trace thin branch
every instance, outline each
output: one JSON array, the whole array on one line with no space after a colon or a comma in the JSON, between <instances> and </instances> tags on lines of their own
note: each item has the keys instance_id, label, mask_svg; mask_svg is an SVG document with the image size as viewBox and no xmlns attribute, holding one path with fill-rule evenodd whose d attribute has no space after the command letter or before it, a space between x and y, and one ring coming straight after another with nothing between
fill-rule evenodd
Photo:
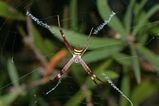
<instances>
[{"instance_id":1,"label":"thin branch","mask_svg":"<svg viewBox=\"0 0 159 106\"><path fill-rule=\"evenodd\" d=\"M41 63L46 70L47 68L47 63L48 63L45 57L46 56L43 56L41 52L37 49L33 41L33 37L32 28L31 21L29 17L27 17L27 22L28 36L25 37L24 40L27 45L32 49L35 54L37 58Z\"/></svg>"}]
</instances>

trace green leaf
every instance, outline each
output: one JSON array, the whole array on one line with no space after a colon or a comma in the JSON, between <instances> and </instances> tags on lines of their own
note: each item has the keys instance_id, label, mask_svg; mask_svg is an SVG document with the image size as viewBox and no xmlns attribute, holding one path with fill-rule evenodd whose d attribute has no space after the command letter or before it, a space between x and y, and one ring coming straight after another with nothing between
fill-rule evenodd
<instances>
[{"instance_id":1,"label":"green leaf","mask_svg":"<svg viewBox=\"0 0 159 106\"><path fill-rule=\"evenodd\" d=\"M33 39L36 47L46 56L46 54L49 58L52 57L53 53L53 51L52 51L54 47L53 46L51 42L50 41L43 38L42 37L42 36L38 30L36 29L37 28L32 25L32 27ZM49 54L52 53L52 55Z\"/></svg>"},{"instance_id":2,"label":"green leaf","mask_svg":"<svg viewBox=\"0 0 159 106\"><path fill-rule=\"evenodd\" d=\"M132 20L132 12L135 1L136 0L131 0L127 10L126 13L125 18L124 16L124 21L126 29L127 29L127 33L130 33L130 31Z\"/></svg>"},{"instance_id":3,"label":"green leaf","mask_svg":"<svg viewBox=\"0 0 159 106\"><path fill-rule=\"evenodd\" d=\"M20 20L25 20L25 17L20 13L12 7L5 3L6 2L0 1L0 16L11 19Z\"/></svg>"},{"instance_id":4,"label":"green leaf","mask_svg":"<svg viewBox=\"0 0 159 106\"><path fill-rule=\"evenodd\" d=\"M17 98L19 94L15 92L14 93L10 93L6 95L0 97L0 106L11 106L11 103Z\"/></svg>"},{"instance_id":5,"label":"green leaf","mask_svg":"<svg viewBox=\"0 0 159 106\"><path fill-rule=\"evenodd\" d=\"M14 86L19 86L19 79L16 67L14 64L13 60L9 59L8 61L8 65L7 66L9 75L12 82Z\"/></svg>"},{"instance_id":6,"label":"green leaf","mask_svg":"<svg viewBox=\"0 0 159 106\"><path fill-rule=\"evenodd\" d=\"M90 47L87 49L94 49L106 47L111 46L115 46L122 45L122 42L119 40L105 38L103 39L104 38L91 37L90 39L90 43L88 47ZM74 46L80 45L80 47L85 47L86 42L87 38L87 36L83 34L72 31L67 30L63 29L63 31L65 35L66 38L71 45ZM63 41L59 32L59 28L54 26L53 26L51 30L54 35L54 36Z\"/></svg>"},{"instance_id":7,"label":"green leaf","mask_svg":"<svg viewBox=\"0 0 159 106\"><path fill-rule=\"evenodd\" d=\"M144 45L145 44L146 46L147 42L148 38L149 38L148 33L147 34L146 32L142 34L141 32L140 36L137 37L138 41L142 44Z\"/></svg>"},{"instance_id":8,"label":"green leaf","mask_svg":"<svg viewBox=\"0 0 159 106\"><path fill-rule=\"evenodd\" d=\"M98 61L106 58L111 56L116 53L120 52L121 48L122 49L119 45L117 46L113 46L107 47L100 49L96 49L96 50L85 53L85 56L84 54L83 58L87 63Z\"/></svg>"},{"instance_id":9,"label":"green leaf","mask_svg":"<svg viewBox=\"0 0 159 106\"><path fill-rule=\"evenodd\" d=\"M159 57L154 54L153 52L146 48L142 46L137 46L137 50L140 54L142 56L155 67L158 72L159 72Z\"/></svg>"},{"instance_id":10,"label":"green leaf","mask_svg":"<svg viewBox=\"0 0 159 106\"><path fill-rule=\"evenodd\" d=\"M107 20L112 11L108 5L108 0L97 0L97 6L99 13L103 20ZM119 19L115 16L114 16L111 21L111 22L107 24L117 32L120 33L121 36L123 37L127 35L126 31L123 26Z\"/></svg>"},{"instance_id":11,"label":"green leaf","mask_svg":"<svg viewBox=\"0 0 159 106\"><path fill-rule=\"evenodd\" d=\"M145 81L139 85L134 89L132 93L132 98L131 96L133 103L134 101L134 105L136 105L136 106L140 104L142 102L147 98L154 94L156 91L157 93L158 88L151 82L149 81Z\"/></svg>"},{"instance_id":12,"label":"green leaf","mask_svg":"<svg viewBox=\"0 0 159 106\"><path fill-rule=\"evenodd\" d=\"M113 70L107 70L106 69L105 74L109 76L109 78L114 79L118 78L120 76Z\"/></svg>"},{"instance_id":13,"label":"green leaf","mask_svg":"<svg viewBox=\"0 0 159 106\"><path fill-rule=\"evenodd\" d=\"M112 63L112 59L109 59L105 61L95 70L104 70L108 68Z\"/></svg>"},{"instance_id":14,"label":"green leaf","mask_svg":"<svg viewBox=\"0 0 159 106\"><path fill-rule=\"evenodd\" d=\"M35 98L36 98L36 100L40 101L38 100L39 99L39 97L37 97L37 95L36 95L38 93L39 87L36 87L29 92L29 102L31 106L34 106L35 105ZM33 73L31 74L31 78L30 81L34 82L35 81L35 82L38 81L41 78L41 76L39 72L40 71L39 68L36 68L32 70ZM45 106L44 104L43 106ZM38 98L38 99L37 98ZM39 103L40 104L40 103Z\"/></svg>"},{"instance_id":15,"label":"green leaf","mask_svg":"<svg viewBox=\"0 0 159 106\"><path fill-rule=\"evenodd\" d=\"M92 69L92 70L97 77L106 82L108 81L104 79L106 78L102 75L104 74L107 74L110 79L113 79L118 78L119 75L114 71L110 70L112 71L106 69L112 64L112 60L110 59L108 60L103 63L98 67L96 69ZM86 83L87 87L90 89L94 87L95 87L95 85L89 76L88 78L87 76Z\"/></svg>"},{"instance_id":16,"label":"green leaf","mask_svg":"<svg viewBox=\"0 0 159 106\"><path fill-rule=\"evenodd\" d=\"M40 104L40 106L50 106L47 101L43 98L42 97L38 97L38 104ZM33 106L35 106L35 99L34 97L34 102Z\"/></svg>"},{"instance_id":17,"label":"green leaf","mask_svg":"<svg viewBox=\"0 0 159 106\"><path fill-rule=\"evenodd\" d=\"M10 92L7 94L0 97L0 106L11 106L11 103L13 103L19 95L24 95L26 93L24 89L24 86L16 86L18 87L13 87L12 90L12 92Z\"/></svg>"},{"instance_id":18,"label":"green leaf","mask_svg":"<svg viewBox=\"0 0 159 106\"><path fill-rule=\"evenodd\" d=\"M150 22L145 25L144 25L143 29L142 27L138 34L139 35L141 36L136 36L137 41L143 44L147 45L149 42L150 41L154 39L155 38L154 34L155 35L158 36L159 34L158 29L159 25L159 21L154 21L156 22L151 22L150 24ZM151 38L148 40L148 39L150 36ZM151 34L152 32L153 34L153 35Z\"/></svg>"},{"instance_id":19,"label":"green leaf","mask_svg":"<svg viewBox=\"0 0 159 106\"><path fill-rule=\"evenodd\" d=\"M84 99L84 95L82 95L82 91L78 91L76 94L71 97L71 99L63 106L78 106Z\"/></svg>"},{"instance_id":20,"label":"green leaf","mask_svg":"<svg viewBox=\"0 0 159 106\"><path fill-rule=\"evenodd\" d=\"M84 71L83 73L81 70L85 71L84 70L83 67L81 65L77 64L72 64L70 68L71 68L70 71L71 69L71 73L73 77L78 84L83 84L83 83L85 76L83 76Z\"/></svg>"},{"instance_id":21,"label":"green leaf","mask_svg":"<svg viewBox=\"0 0 159 106\"><path fill-rule=\"evenodd\" d=\"M67 19L71 16L69 14L69 10L68 6L64 6L63 15L63 19ZM68 29L69 27L69 23L71 22L67 21L62 21L62 24L63 28Z\"/></svg>"},{"instance_id":22,"label":"green leaf","mask_svg":"<svg viewBox=\"0 0 159 106\"><path fill-rule=\"evenodd\" d=\"M84 100L84 96L81 90L80 90L73 96L72 97L64 106L77 106ZM102 73L104 73L104 69L108 68L110 66L112 62L111 60L107 60L107 61L103 63L96 69L95 70L94 72L93 70L94 74L96 74L98 76L102 76ZM95 86L92 81L90 77L88 77L85 82L88 88L89 89L93 88ZM104 79L103 77L102 79Z\"/></svg>"},{"instance_id":23,"label":"green leaf","mask_svg":"<svg viewBox=\"0 0 159 106\"><path fill-rule=\"evenodd\" d=\"M17 27L20 34L23 38L27 35L26 34L23 28L21 27L23 26L19 26Z\"/></svg>"},{"instance_id":24,"label":"green leaf","mask_svg":"<svg viewBox=\"0 0 159 106\"><path fill-rule=\"evenodd\" d=\"M132 55L131 60L132 58L132 64L134 72L135 77L138 83L142 82L141 81L141 72L140 68L139 59L135 48L133 44L130 44L131 53Z\"/></svg>"},{"instance_id":25,"label":"green leaf","mask_svg":"<svg viewBox=\"0 0 159 106\"><path fill-rule=\"evenodd\" d=\"M147 14L143 17L142 17L134 29L132 33L132 35L136 36L136 35L147 22L150 17L159 10L159 5L155 5L155 6L150 9L152 10L149 10Z\"/></svg>"},{"instance_id":26,"label":"green leaf","mask_svg":"<svg viewBox=\"0 0 159 106\"><path fill-rule=\"evenodd\" d=\"M129 83L129 78L127 74L124 74L122 79L121 90L122 92L123 90L123 93L127 96L128 96L130 91L128 90L130 89L129 86L130 86ZM121 95L120 96L120 106L128 106L128 101ZM127 71L126 69L125 71ZM130 106L130 103L129 105Z\"/></svg>"},{"instance_id":27,"label":"green leaf","mask_svg":"<svg viewBox=\"0 0 159 106\"><path fill-rule=\"evenodd\" d=\"M52 43L53 42L51 42L47 39L43 39L41 34L40 33L36 28L36 27L32 25L31 29L32 27L33 39L35 45L40 51L41 52L47 57L50 58L54 55L54 52L52 51L54 47ZM19 32L22 36L23 37L27 36L23 28L22 27L18 27Z\"/></svg>"},{"instance_id":28,"label":"green leaf","mask_svg":"<svg viewBox=\"0 0 159 106\"><path fill-rule=\"evenodd\" d=\"M139 14L140 13L147 2L149 0L142 0L137 6L134 10L135 10L135 13L137 17Z\"/></svg>"},{"instance_id":29,"label":"green leaf","mask_svg":"<svg viewBox=\"0 0 159 106\"><path fill-rule=\"evenodd\" d=\"M77 17L78 10L77 12L78 5L77 0L71 0L70 5L70 12L71 24L71 28L73 31L77 31L78 29L78 15Z\"/></svg>"},{"instance_id":30,"label":"green leaf","mask_svg":"<svg viewBox=\"0 0 159 106\"><path fill-rule=\"evenodd\" d=\"M129 66L131 65L131 56L130 56L126 54L121 53L117 53L113 55L113 59L114 59L119 63L121 63L119 64L126 66L124 65ZM133 57L134 57L134 56L133 55Z\"/></svg>"},{"instance_id":31,"label":"green leaf","mask_svg":"<svg viewBox=\"0 0 159 106\"><path fill-rule=\"evenodd\" d=\"M157 26L155 27L150 30L150 32L159 37L159 29L158 31L159 27L159 26Z\"/></svg>"}]
</instances>

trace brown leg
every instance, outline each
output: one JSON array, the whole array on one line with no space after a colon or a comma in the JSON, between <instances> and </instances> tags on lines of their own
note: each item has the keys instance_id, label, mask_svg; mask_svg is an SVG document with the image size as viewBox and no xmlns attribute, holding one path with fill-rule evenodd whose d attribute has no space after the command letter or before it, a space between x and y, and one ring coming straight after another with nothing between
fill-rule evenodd
<instances>
[{"instance_id":1,"label":"brown leg","mask_svg":"<svg viewBox=\"0 0 159 106\"><path fill-rule=\"evenodd\" d=\"M59 15L57 15L58 25L60 33L64 41L64 43L70 52L73 54L73 48L72 47L67 40L62 30L60 23Z\"/></svg>"},{"instance_id":2,"label":"brown leg","mask_svg":"<svg viewBox=\"0 0 159 106\"><path fill-rule=\"evenodd\" d=\"M94 74L93 73L86 63L81 59L80 58L80 62L83 67L87 73L91 78L96 85L97 83L97 81L104 83L106 82L103 81Z\"/></svg>"},{"instance_id":3,"label":"brown leg","mask_svg":"<svg viewBox=\"0 0 159 106\"><path fill-rule=\"evenodd\" d=\"M50 79L51 81L56 80L62 79L61 78L63 75L64 74L68 71L68 69L73 62L73 58L72 58L68 61L70 62L67 62L65 66L63 68L55 77L56 78Z\"/></svg>"},{"instance_id":4,"label":"brown leg","mask_svg":"<svg viewBox=\"0 0 159 106\"><path fill-rule=\"evenodd\" d=\"M88 48L88 44L90 39L91 34L92 36L93 29L93 27L90 32L86 42L85 47L84 47L82 52L81 55L82 56Z\"/></svg>"}]
</instances>

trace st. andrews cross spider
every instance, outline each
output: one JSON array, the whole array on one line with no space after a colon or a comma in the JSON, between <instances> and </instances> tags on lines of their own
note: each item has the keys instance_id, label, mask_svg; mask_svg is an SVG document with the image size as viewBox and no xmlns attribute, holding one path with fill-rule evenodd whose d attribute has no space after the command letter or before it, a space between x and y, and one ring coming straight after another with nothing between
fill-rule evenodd
<instances>
[{"instance_id":1,"label":"st. andrews cross spider","mask_svg":"<svg viewBox=\"0 0 159 106\"><path fill-rule=\"evenodd\" d=\"M76 49L72 48L72 47L67 40L68 39L66 39L61 27L60 22L59 16L57 16L59 29L61 35L67 48L73 56L66 64L60 72L52 79L49 79L53 81L54 80L58 80L58 82L55 87L48 91L46 94L48 94L52 91L56 89L57 86L61 83L61 79L64 73L65 74L68 70L68 69L73 62L78 63L80 63L83 67L87 73L91 78L96 85L97 83L97 81L104 83L107 83L105 82L100 79L94 74L93 73L86 63L84 62L82 58L81 58L86 51L88 47L88 41L93 31L93 27L91 30L88 37L84 48L82 49L79 47L74 48ZM105 78L112 87L124 97L124 98L128 100L131 105L132 106L133 106L133 102L118 88L115 85L109 78L106 74L103 74ZM35 21L35 22L41 26L45 27L47 29L52 32L50 26L45 23L44 23L27 11L26 14L28 16ZM104 24L101 25L95 30L93 34L97 34L104 26L102 25L106 25ZM105 21L107 25L107 23L111 20L111 18L114 14L114 12L112 12L112 14L110 16L108 21Z\"/></svg>"},{"instance_id":2,"label":"st. andrews cross spider","mask_svg":"<svg viewBox=\"0 0 159 106\"><path fill-rule=\"evenodd\" d=\"M60 33L63 39L64 43L65 44L67 48L73 56L66 64L63 68L55 77L53 80L54 80L54 79L59 80L63 75L64 74L68 71L68 69L73 62L78 63L80 63L83 67L87 73L91 78L96 85L97 83L97 81L101 82L105 82L103 81L94 74L93 73L86 63L85 63L83 59L81 58L86 51L88 47L88 41L93 31L93 27L91 30L88 37L85 47L82 49L78 46L79 47L73 48L72 47L67 40L68 39L66 39L61 27L60 22L59 16L57 16L58 21L58 25Z\"/></svg>"}]
</instances>

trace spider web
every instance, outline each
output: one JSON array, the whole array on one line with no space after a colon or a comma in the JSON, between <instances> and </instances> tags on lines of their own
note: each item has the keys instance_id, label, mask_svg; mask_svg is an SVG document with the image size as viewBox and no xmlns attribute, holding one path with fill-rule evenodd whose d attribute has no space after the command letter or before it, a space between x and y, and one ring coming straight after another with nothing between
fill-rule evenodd
<instances>
[{"instance_id":1,"label":"spider web","mask_svg":"<svg viewBox=\"0 0 159 106\"><path fill-rule=\"evenodd\" d=\"M55 101L55 105L57 100L58 99L60 98L61 100L65 99L65 101L70 99L71 98L73 94L71 93L74 91L78 91L79 89L78 85L73 85L72 81L70 81L74 79L70 75L66 77L68 78L67 79L63 79L53 83L50 82L50 85L52 85L52 87L50 91L50 86L48 87L41 87L42 93L43 94L39 94L34 88L31 94L30 92L30 97L32 97L32 103L29 103L29 106L37 106L41 105L46 106L48 105L49 106L50 101ZM8 40L11 35L13 35L12 40L9 46L10 46L9 51L11 55L11 57L10 55L13 64L16 64L17 62L16 58L14 57L15 47L16 44L18 39L17 36L18 31L14 31L9 29L8 34L4 35L6 36L1 35L1 38L2 36L4 40L2 41L0 54L1 59L2 59L4 58L5 52L4 48L5 48L7 43L11 41ZM102 97L98 94L94 91L93 93L95 92L95 95L92 96L94 97L92 101L93 104L90 104L89 106L93 105L96 106L105 106L105 102L104 102L106 99ZM34 75L35 74L39 74L37 73L40 69L39 70L39 66L37 66L31 71L27 72L19 77L19 81L23 82L26 79ZM0 88L0 92L4 90L4 89L8 89L12 87L14 85L10 82L8 82L4 84L6 85L1 85ZM30 2L29 2L26 0L19 4L17 4L16 8L18 8L20 6L25 5L24 7L24 11L26 11L26 7L27 7L34 1ZM5 21L1 23L0 28L0 32L1 32L6 29L5 28L6 25L8 21L7 18ZM52 17L57 17L55 16L49 16L49 17L41 19L41 20L48 21L52 19ZM152 42L156 38L152 35L150 40L146 43L147 45ZM81 104L81 106L89 105L88 104L88 101L84 100L83 100ZM5 69L3 66L3 61L1 60L2 68L2 69L0 70L2 74L4 69L5 71ZM65 90L64 88L66 88L67 89L65 94L61 94L60 91ZM104 25L101 29L101 26L98 31L97 29L94 33L96 33L102 29L104 28ZM112 84L112 83L106 76L106 80L107 80ZM20 105L22 104L14 103L12 104L15 105ZM49 27L45 25L42 25L46 28L48 28ZM131 57L126 57L124 58L120 58L123 59L129 58ZM67 21L71 19L66 19L63 21ZM112 101L113 99L115 102L115 98L112 97ZM115 86L116 85L111 85L111 86ZM121 93L120 91L117 92ZM53 98L53 99L50 98L54 97ZM45 97L46 99L46 100L44 99ZM38 2L40 1L35 1ZM102 23L101 25L103 25ZM102 74L104 74L103 72ZM135 59L135 56L134 57ZM57 104L58 106L58 103Z\"/></svg>"}]
</instances>

